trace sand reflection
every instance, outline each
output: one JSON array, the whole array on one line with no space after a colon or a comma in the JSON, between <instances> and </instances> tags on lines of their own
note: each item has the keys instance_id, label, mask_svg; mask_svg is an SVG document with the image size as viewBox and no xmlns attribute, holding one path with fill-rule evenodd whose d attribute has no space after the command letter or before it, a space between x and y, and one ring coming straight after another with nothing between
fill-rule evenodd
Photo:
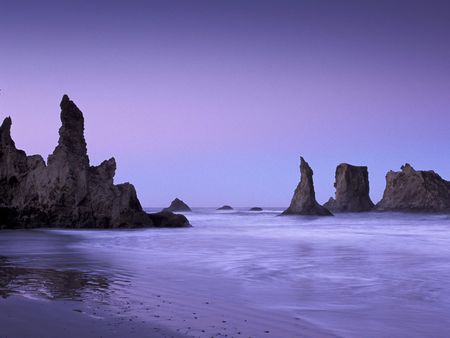
<instances>
[{"instance_id":1,"label":"sand reflection","mask_svg":"<svg viewBox=\"0 0 450 338\"><path fill-rule=\"evenodd\" d=\"M109 284L108 279L104 276L73 270L57 270L45 268L33 268L16 266L6 257L0 256L0 297L6 298L11 295L19 294L50 299L82 300L94 296L99 296L108 294Z\"/></svg>"}]
</instances>

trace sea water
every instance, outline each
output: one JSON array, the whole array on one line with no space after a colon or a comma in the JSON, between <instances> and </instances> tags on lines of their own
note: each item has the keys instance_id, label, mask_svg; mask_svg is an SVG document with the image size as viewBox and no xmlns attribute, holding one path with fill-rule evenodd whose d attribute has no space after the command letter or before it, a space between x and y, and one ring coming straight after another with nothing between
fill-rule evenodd
<instances>
[{"instance_id":1,"label":"sea water","mask_svg":"<svg viewBox=\"0 0 450 338\"><path fill-rule=\"evenodd\" d=\"M283 209L269 208L261 212L252 212L245 208L229 211L217 211L212 208L194 208L193 212L184 213L194 227L178 229L102 230L44 230L0 232L0 291L0 295L18 294L29 297L82 300L94 306L111 307L111 313L159 322L183 334L204 337L221 335L242 336L302 337L305 333L303 323L331 336L352 337L450 337L450 216L394 213L368 213L338 214L332 217L277 216Z\"/></svg>"}]
</instances>

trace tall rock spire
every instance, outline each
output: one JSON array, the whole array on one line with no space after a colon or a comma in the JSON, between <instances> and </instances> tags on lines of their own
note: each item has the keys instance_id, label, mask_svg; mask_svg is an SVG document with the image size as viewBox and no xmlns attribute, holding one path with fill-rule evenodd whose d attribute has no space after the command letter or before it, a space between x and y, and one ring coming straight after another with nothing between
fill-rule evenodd
<instances>
[{"instance_id":1,"label":"tall rock spire","mask_svg":"<svg viewBox=\"0 0 450 338\"><path fill-rule=\"evenodd\" d=\"M62 124L59 130L59 137L58 144L52 155L49 156L49 164L59 159L73 161L77 162L77 166L82 166L89 167L89 159L87 155L87 147L84 135L84 118L82 113L72 100L71 101L67 95L64 95L60 104L61 110L60 117Z\"/></svg>"},{"instance_id":2,"label":"tall rock spire","mask_svg":"<svg viewBox=\"0 0 450 338\"><path fill-rule=\"evenodd\" d=\"M300 157L300 168L301 178L300 182L295 190L294 194L289 207L281 215L289 215L291 214L306 215L331 216L332 215L330 211L322 206L316 201L313 180L313 171L309 165L304 159L303 157Z\"/></svg>"}]
</instances>

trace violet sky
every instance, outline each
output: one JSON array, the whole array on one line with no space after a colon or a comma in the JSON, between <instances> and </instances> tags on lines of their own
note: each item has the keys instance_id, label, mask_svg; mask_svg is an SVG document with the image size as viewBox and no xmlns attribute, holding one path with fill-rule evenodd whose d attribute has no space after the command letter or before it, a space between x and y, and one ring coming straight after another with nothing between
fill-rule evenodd
<instances>
[{"instance_id":1,"label":"violet sky","mask_svg":"<svg viewBox=\"0 0 450 338\"><path fill-rule=\"evenodd\" d=\"M144 206L164 206L177 196L194 206L287 206L299 179L299 156L303 155L313 168L318 201L325 202L333 193L334 169L341 162L369 166L372 199L377 202L383 193L385 173L409 161L417 169L433 169L450 180L450 1L319 1L248 0L170 1L40 1L0 0L0 118L12 115L15 144L29 154L38 153L46 156L53 151L58 139L60 98L66 92L85 114L88 149L92 165L115 155L118 163L116 182L132 181Z\"/></svg>"}]
</instances>

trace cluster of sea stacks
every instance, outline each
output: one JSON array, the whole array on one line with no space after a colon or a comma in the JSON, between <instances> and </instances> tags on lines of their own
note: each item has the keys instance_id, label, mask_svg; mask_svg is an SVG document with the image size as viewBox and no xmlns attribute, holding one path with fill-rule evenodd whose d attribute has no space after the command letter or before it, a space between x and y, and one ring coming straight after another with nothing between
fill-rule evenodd
<instances>
[{"instance_id":1,"label":"cluster of sea stacks","mask_svg":"<svg viewBox=\"0 0 450 338\"><path fill-rule=\"evenodd\" d=\"M73 228L165 227L182 227L190 225L185 216L172 213L191 210L182 200L175 199L170 206L158 213L149 214L144 211L138 199L134 186L129 183L114 185L113 180L116 168L115 158L104 161L98 166L90 166L84 134L84 118L82 112L65 94L60 104L62 125L59 131L59 140L57 146L46 162L40 155L27 156L24 151L17 149L11 137L11 118L6 118L0 128L0 228L60 227ZM390 171L386 176L386 187L382 200L375 206L369 196L369 184L367 167L341 164L337 167L335 180L336 196L322 206L316 201L313 180L313 171L305 160L301 158L300 170L301 180L296 189L289 208L284 211L282 215L309 215L330 216L334 212L393 211L450 212L450 182L443 179L433 171L416 171L409 164L405 164L399 172ZM225 205L217 210L233 210L231 206ZM261 211L261 208L255 207L250 211Z\"/></svg>"},{"instance_id":2,"label":"cluster of sea stacks","mask_svg":"<svg viewBox=\"0 0 450 338\"><path fill-rule=\"evenodd\" d=\"M301 157L300 164L301 180L296 189L290 205L281 215L302 215L331 216L333 212L393 211L412 212L450 212L450 182L443 179L433 171L416 171L408 164L403 165L400 172L389 171L386 176L386 187L381 201L374 205L369 196L369 188L368 169L364 166L355 166L345 163L337 165L335 177L335 198L331 198L322 206L316 201L313 180L313 171L305 160Z\"/></svg>"},{"instance_id":3,"label":"cluster of sea stacks","mask_svg":"<svg viewBox=\"0 0 450 338\"><path fill-rule=\"evenodd\" d=\"M27 156L24 151L17 149L11 137L11 118L6 118L0 128L0 228L55 227L78 228L160 227L178 227L189 226L188 220L182 215L177 215L167 211L148 215L143 209L138 199L134 186L129 183L114 185L113 180L116 168L115 158L104 161L98 166L90 166L84 134L84 121L83 114L65 94L60 104L62 125L59 131L59 140L57 146L46 162L40 155Z\"/></svg>"}]
</instances>

